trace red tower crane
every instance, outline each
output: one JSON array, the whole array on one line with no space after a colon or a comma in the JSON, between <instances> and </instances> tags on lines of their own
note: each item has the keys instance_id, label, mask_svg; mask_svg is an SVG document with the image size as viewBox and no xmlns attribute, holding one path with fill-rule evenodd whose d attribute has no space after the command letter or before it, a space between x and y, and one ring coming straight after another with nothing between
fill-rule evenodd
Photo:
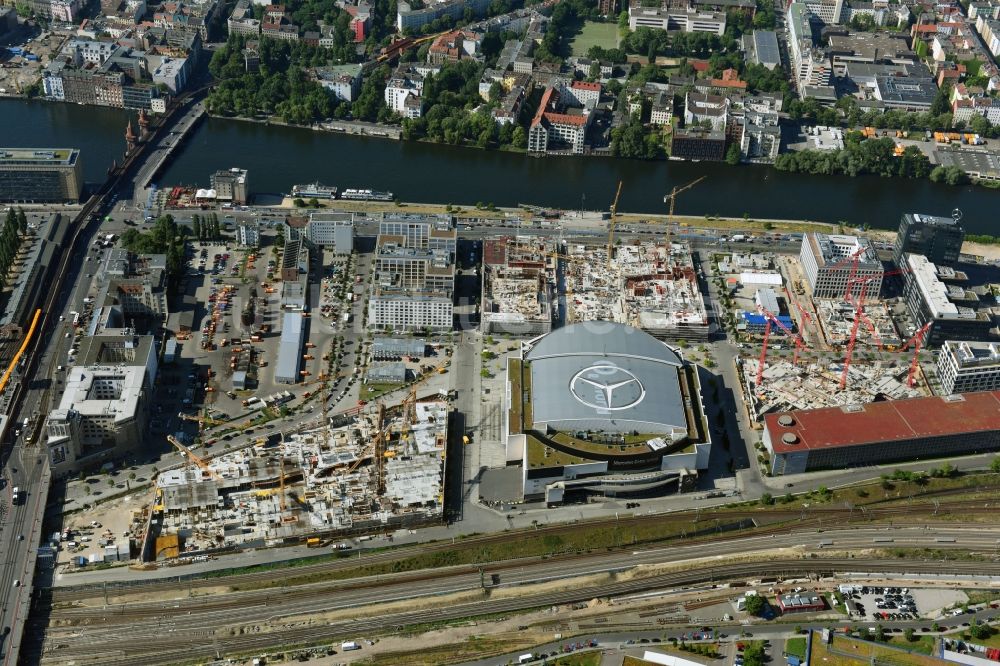
<instances>
[{"instance_id":1,"label":"red tower crane","mask_svg":"<svg viewBox=\"0 0 1000 666\"><path fill-rule=\"evenodd\" d=\"M868 284L868 280L861 280L861 291L855 305L855 310L854 319L848 343L839 386L842 391L846 386L849 369L852 359L857 337L859 326L864 316L863 307ZM851 284L849 281L847 289L851 290Z\"/></svg>"},{"instance_id":2,"label":"red tower crane","mask_svg":"<svg viewBox=\"0 0 1000 666\"><path fill-rule=\"evenodd\" d=\"M847 281L844 300L849 301L852 294L852 290L853 284L857 281L856 277L861 255L868 250L868 246L863 246L844 259L830 266L829 270L836 270L845 266L849 263L851 264L851 271Z\"/></svg>"},{"instance_id":3,"label":"red tower crane","mask_svg":"<svg viewBox=\"0 0 1000 666\"><path fill-rule=\"evenodd\" d=\"M806 346L800 335L794 333L786 326L772 313L761 306L758 306L758 310L761 315L765 317L766 322L761 353L758 362L758 370L756 378L756 386L761 386L762 376L765 367L768 344L772 323L780 328L785 334L790 339L795 343L795 347L793 359L793 364L797 365L799 357L800 350Z\"/></svg>"},{"instance_id":4,"label":"red tower crane","mask_svg":"<svg viewBox=\"0 0 1000 666\"><path fill-rule=\"evenodd\" d=\"M912 388L915 384L915 377L918 366L918 361L919 353L926 335L934 322L929 322L923 326L908 340L901 346L901 351L905 351L912 343L914 346L914 353L909 369L907 382L908 386Z\"/></svg>"},{"instance_id":5,"label":"red tower crane","mask_svg":"<svg viewBox=\"0 0 1000 666\"><path fill-rule=\"evenodd\" d=\"M861 284L861 291L855 303L855 314L850 337L849 339L839 386L841 390L845 389L850 365L853 357L853 353L856 343L858 330L861 322L866 321L869 328L878 342L881 350L881 341L875 332L874 326L864 312L863 308L869 282L876 279L909 272L906 268L881 273L877 275L850 279L847 283L847 294L845 298L849 303L852 298L854 284Z\"/></svg>"}]
</instances>

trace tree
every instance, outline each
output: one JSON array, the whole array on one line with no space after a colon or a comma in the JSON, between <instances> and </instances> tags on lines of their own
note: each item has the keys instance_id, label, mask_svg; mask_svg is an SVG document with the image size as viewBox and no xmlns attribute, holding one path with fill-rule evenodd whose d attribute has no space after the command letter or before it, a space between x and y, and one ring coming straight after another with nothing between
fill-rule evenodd
<instances>
[{"instance_id":1,"label":"tree","mask_svg":"<svg viewBox=\"0 0 1000 666\"><path fill-rule=\"evenodd\" d=\"M913 642L915 639L915 630L911 627L907 627L904 631L904 637L907 642Z\"/></svg>"},{"instance_id":2,"label":"tree","mask_svg":"<svg viewBox=\"0 0 1000 666\"><path fill-rule=\"evenodd\" d=\"M745 608L747 613L754 616L761 616L767 607L767 603L763 596L759 595L751 595L746 597L746 603ZM754 666L750 663L749 656L749 649L745 653L745 666ZM763 660L761 654L761 664ZM762 647L760 652L763 652Z\"/></svg>"},{"instance_id":3,"label":"tree","mask_svg":"<svg viewBox=\"0 0 1000 666\"><path fill-rule=\"evenodd\" d=\"M192 215L192 235L199 240L203 238L202 233L201 219L199 215Z\"/></svg>"},{"instance_id":4,"label":"tree","mask_svg":"<svg viewBox=\"0 0 1000 666\"><path fill-rule=\"evenodd\" d=\"M726 163L734 166L739 164L741 160L741 154L740 145L734 142L733 142L727 150L725 158Z\"/></svg>"},{"instance_id":5,"label":"tree","mask_svg":"<svg viewBox=\"0 0 1000 666\"><path fill-rule=\"evenodd\" d=\"M761 504L767 506L773 505L775 501L773 497L770 493L765 493L761 495L760 500Z\"/></svg>"},{"instance_id":6,"label":"tree","mask_svg":"<svg viewBox=\"0 0 1000 666\"><path fill-rule=\"evenodd\" d=\"M1000 473L1000 456L997 456L991 461L990 466L990 470L995 473Z\"/></svg>"}]
</instances>

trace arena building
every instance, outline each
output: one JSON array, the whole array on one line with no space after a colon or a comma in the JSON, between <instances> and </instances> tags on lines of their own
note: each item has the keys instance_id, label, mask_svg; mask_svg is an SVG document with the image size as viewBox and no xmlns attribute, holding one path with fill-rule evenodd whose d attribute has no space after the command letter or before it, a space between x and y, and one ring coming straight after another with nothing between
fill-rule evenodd
<instances>
[{"instance_id":1,"label":"arena building","mask_svg":"<svg viewBox=\"0 0 1000 666\"><path fill-rule=\"evenodd\" d=\"M702 402L697 368L683 360L676 350L639 329L616 323L594 321L571 325L524 343L519 356L508 359L503 426L509 464L521 463L524 499L556 504L577 496L646 496L693 488L700 470L708 468L711 440Z\"/></svg>"}]
</instances>

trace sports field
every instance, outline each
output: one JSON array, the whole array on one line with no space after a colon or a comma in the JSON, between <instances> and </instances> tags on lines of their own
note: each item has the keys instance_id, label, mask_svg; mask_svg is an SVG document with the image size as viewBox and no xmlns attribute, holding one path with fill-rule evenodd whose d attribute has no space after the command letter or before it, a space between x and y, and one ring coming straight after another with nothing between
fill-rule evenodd
<instances>
[{"instance_id":1,"label":"sports field","mask_svg":"<svg viewBox=\"0 0 1000 666\"><path fill-rule=\"evenodd\" d=\"M586 55L588 50L595 45L608 49L618 47L618 28L616 23L605 23L586 21L581 30L573 39L571 43L571 51L573 56L581 57Z\"/></svg>"}]
</instances>

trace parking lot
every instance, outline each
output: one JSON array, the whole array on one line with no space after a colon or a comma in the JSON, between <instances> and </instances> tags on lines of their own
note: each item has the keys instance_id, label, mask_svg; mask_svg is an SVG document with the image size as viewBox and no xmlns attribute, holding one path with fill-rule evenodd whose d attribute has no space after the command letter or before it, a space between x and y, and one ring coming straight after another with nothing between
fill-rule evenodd
<instances>
[{"instance_id":1,"label":"parking lot","mask_svg":"<svg viewBox=\"0 0 1000 666\"><path fill-rule=\"evenodd\" d=\"M856 586L853 592L844 596L849 608L853 605L857 617L867 619L888 621L893 620L914 620L938 615L943 608L955 603L961 603L966 595L958 591L901 587L865 586Z\"/></svg>"}]
</instances>

